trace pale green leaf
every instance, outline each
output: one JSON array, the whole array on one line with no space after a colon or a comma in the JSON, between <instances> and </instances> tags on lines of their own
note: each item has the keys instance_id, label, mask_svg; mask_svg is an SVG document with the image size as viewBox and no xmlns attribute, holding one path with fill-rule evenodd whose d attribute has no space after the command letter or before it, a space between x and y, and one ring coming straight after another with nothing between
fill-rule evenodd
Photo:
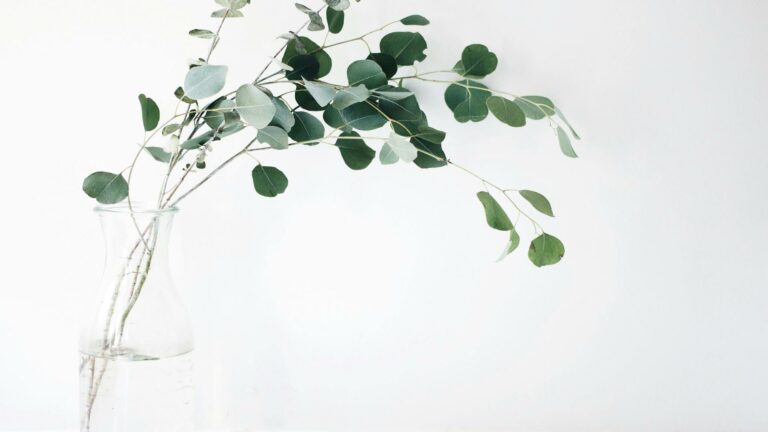
<instances>
[{"instance_id":1,"label":"pale green leaf","mask_svg":"<svg viewBox=\"0 0 768 432\"><path fill-rule=\"evenodd\" d=\"M204 65L191 68L186 75L184 86L184 95L192 99L197 100L207 98L215 95L223 89L225 85L228 69L226 66L208 65Z\"/></svg>"},{"instance_id":2,"label":"pale green leaf","mask_svg":"<svg viewBox=\"0 0 768 432\"><path fill-rule=\"evenodd\" d=\"M271 147L280 150L289 148L289 137L286 131L279 127L275 126L267 126L258 130L257 136L257 140L262 143L267 144Z\"/></svg>"},{"instance_id":3,"label":"pale green leaf","mask_svg":"<svg viewBox=\"0 0 768 432\"><path fill-rule=\"evenodd\" d=\"M236 91L236 109L244 121L254 128L259 129L264 128L272 122L276 112L276 107L272 102L271 98L252 84L244 84Z\"/></svg>"}]
</instances>

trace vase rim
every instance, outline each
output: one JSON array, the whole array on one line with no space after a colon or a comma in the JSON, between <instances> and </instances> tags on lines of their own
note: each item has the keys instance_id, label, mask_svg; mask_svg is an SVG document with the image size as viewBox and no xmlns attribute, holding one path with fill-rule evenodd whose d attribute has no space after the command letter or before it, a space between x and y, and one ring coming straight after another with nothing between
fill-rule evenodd
<instances>
[{"instance_id":1,"label":"vase rim","mask_svg":"<svg viewBox=\"0 0 768 432\"><path fill-rule=\"evenodd\" d=\"M132 213L137 214L150 214L159 215L176 213L179 211L178 207L157 208L157 206L149 203L143 202L132 201L130 207L127 202L118 203L118 204L101 205L94 207L94 212L101 214L104 213L109 213L128 214Z\"/></svg>"}]
</instances>

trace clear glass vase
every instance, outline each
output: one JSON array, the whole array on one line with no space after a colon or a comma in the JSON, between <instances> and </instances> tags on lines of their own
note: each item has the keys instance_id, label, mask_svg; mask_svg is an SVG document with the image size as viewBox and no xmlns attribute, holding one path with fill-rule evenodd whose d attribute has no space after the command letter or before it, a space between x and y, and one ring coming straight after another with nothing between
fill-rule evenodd
<instances>
[{"instance_id":1,"label":"clear glass vase","mask_svg":"<svg viewBox=\"0 0 768 432\"><path fill-rule=\"evenodd\" d=\"M97 207L106 244L106 260L101 286L93 307L85 316L80 341L80 387L81 431L98 432L188 432L193 430L193 398L191 353L193 348L193 337L186 309L176 290L169 270L168 241L176 208L153 210L135 204L132 212L127 205Z\"/></svg>"}]
</instances>

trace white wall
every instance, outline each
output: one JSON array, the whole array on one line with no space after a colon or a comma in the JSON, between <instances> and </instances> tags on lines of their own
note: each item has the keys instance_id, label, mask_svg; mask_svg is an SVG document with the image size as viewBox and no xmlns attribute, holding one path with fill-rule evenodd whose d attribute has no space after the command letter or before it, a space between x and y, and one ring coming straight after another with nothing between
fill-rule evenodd
<instances>
[{"instance_id":1,"label":"white wall","mask_svg":"<svg viewBox=\"0 0 768 432\"><path fill-rule=\"evenodd\" d=\"M353 7L346 35L354 36L375 25L416 12L434 21L424 32L432 44L424 70L451 66L467 43L484 42L500 55L501 67L489 80L493 87L554 97L584 135L576 161L561 156L546 124L513 130L493 121L467 126L454 123L437 87L418 85L434 123L450 132L445 148L453 158L501 183L544 191L554 203L558 218L544 222L567 243L567 258L557 267L536 270L520 252L502 264L493 263L504 237L487 229L474 194L481 185L454 169L423 172L407 166L348 171L333 148L316 147L263 156L290 174L290 191L275 201L261 198L251 191L249 159L235 165L184 205L174 237L174 270L196 325L201 426L238 429L534 430L538 431L768 430L768 318L766 133L768 5L760 1L511 1L507 0L378 2L367 0ZM102 249L91 202L79 191L82 178L91 171L124 167L141 136L136 94L147 92L168 112L188 58L202 55L204 43L185 36L189 28L211 26L212 1L4 1L0 24L3 132L0 182L4 203L0 218L0 348L0 429L76 428L78 309L98 279ZM248 80L278 44L274 39L301 19L290 2L253 1L246 19L229 23L214 61L231 65L232 84ZM357 45L346 58L363 54Z\"/></svg>"}]
</instances>

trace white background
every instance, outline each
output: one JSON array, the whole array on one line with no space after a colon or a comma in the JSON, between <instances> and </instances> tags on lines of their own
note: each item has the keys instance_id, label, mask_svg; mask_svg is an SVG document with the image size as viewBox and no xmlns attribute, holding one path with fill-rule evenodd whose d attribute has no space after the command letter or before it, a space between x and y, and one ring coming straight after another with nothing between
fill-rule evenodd
<instances>
[{"instance_id":1,"label":"white background","mask_svg":"<svg viewBox=\"0 0 768 432\"><path fill-rule=\"evenodd\" d=\"M288 193L271 201L252 192L249 158L238 162L184 204L176 224L172 265L195 322L201 427L241 430L276 429L372 430L699 431L768 429L768 270L766 99L768 95L768 3L760 1L477 0L472 2L364 0L348 14L347 38L415 12L428 16L434 24L422 30L431 44L423 71L453 66L465 44L484 41L501 57L501 67L488 81L492 87L518 93L551 95L586 138L577 145L579 160L565 159L544 122L516 131L495 121L459 126L442 102L442 86L416 84L432 123L450 132L445 148L450 157L502 184L543 191L554 203L557 218L541 221L567 244L561 266L534 269L522 250L501 264L494 263L505 237L487 228L475 195L482 185L454 168L425 171L402 165L351 172L333 148L322 146L261 155L266 162L280 166L291 178ZM77 335L79 306L98 282L102 239L89 201L80 190L82 178L94 170L120 170L128 163L142 135L136 95L143 92L155 98L166 113L174 107L173 90L183 79L186 59L203 55L207 43L187 37L189 28L212 28L212 0L130 1L2 0L0 23L2 150L0 169L3 209L0 213L0 429L75 428L77 419ZM213 62L231 65L230 88L251 79L278 44L274 37L301 23L290 1L255 1L242 20L228 22ZM359 43L333 52L348 61L366 53ZM153 186L157 169L147 157L138 168ZM341 81L343 65L331 77Z\"/></svg>"}]
</instances>

